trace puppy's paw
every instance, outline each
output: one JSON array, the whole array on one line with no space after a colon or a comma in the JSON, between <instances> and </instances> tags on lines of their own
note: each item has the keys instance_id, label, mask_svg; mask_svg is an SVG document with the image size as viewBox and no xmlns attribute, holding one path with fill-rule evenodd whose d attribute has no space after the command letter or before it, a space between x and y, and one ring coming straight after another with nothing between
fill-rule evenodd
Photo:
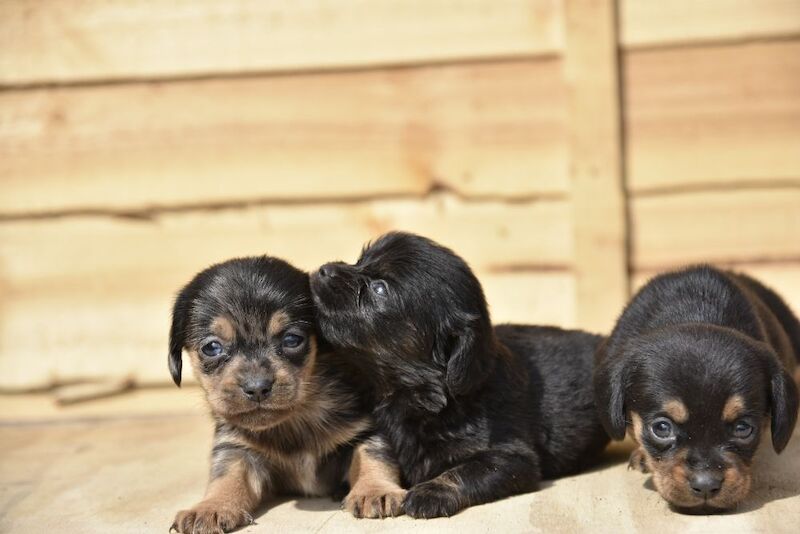
<instances>
[{"instance_id":1,"label":"puppy's paw","mask_svg":"<svg viewBox=\"0 0 800 534\"><path fill-rule=\"evenodd\" d=\"M403 501L407 492L399 487L374 486L360 487L357 484L343 500L343 508L358 518L376 518L395 517L403 514Z\"/></svg>"},{"instance_id":2,"label":"puppy's paw","mask_svg":"<svg viewBox=\"0 0 800 534\"><path fill-rule=\"evenodd\" d=\"M169 532L174 531L183 534L220 534L231 531L240 526L253 524L253 517L245 510L228 508L209 502L199 504L191 509L178 512Z\"/></svg>"},{"instance_id":3,"label":"puppy's paw","mask_svg":"<svg viewBox=\"0 0 800 534\"><path fill-rule=\"evenodd\" d=\"M628 469L634 469L643 473L648 473L649 471L646 462L646 457L644 452L640 446L632 452L630 456L628 465Z\"/></svg>"},{"instance_id":4,"label":"puppy's paw","mask_svg":"<svg viewBox=\"0 0 800 534\"><path fill-rule=\"evenodd\" d=\"M417 519L422 519L452 516L463 508L461 497L455 486L441 483L434 479L414 486L408 492L403 504L406 514Z\"/></svg>"}]
</instances>

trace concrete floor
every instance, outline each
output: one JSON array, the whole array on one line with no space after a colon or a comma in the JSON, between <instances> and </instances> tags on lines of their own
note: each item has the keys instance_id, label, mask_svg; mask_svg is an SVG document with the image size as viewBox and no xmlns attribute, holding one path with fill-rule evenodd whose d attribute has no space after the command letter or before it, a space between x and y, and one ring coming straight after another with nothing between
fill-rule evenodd
<instances>
[{"instance_id":1,"label":"concrete floor","mask_svg":"<svg viewBox=\"0 0 800 534\"><path fill-rule=\"evenodd\" d=\"M212 429L195 389L140 391L121 398L94 401L65 409L56 409L45 396L0 397L0 532L120 533L167 532L176 511L194 504L203 494ZM758 456L754 489L750 499L734 513L715 516L686 516L673 513L650 486L649 476L626 470L627 444L616 445L607 452L605 464L591 472L545 484L540 491L469 509L452 518L423 521L405 517L382 520L355 520L329 499L286 499L261 509L256 516L256 524L239 531L248 533L285 532L331 533L412 531L416 533L539 532L726 532L798 532L800 523L800 437L797 433L785 452L777 457L765 443Z\"/></svg>"}]
</instances>

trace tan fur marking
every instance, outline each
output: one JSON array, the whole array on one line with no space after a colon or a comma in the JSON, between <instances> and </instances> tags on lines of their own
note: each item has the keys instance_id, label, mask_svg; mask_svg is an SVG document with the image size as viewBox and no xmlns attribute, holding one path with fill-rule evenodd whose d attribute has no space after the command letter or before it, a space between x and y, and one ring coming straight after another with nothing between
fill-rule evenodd
<instances>
[{"instance_id":1,"label":"tan fur marking","mask_svg":"<svg viewBox=\"0 0 800 534\"><path fill-rule=\"evenodd\" d=\"M631 454L629 458L628 469L634 469L643 473L648 473L649 471L647 465L647 457L646 453L642 447L637 447Z\"/></svg>"},{"instance_id":2,"label":"tan fur marking","mask_svg":"<svg viewBox=\"0 0 800 534\"><path fill-rule=\"evenodd\" d=\"M276 311L271 316L267 328L267 332L270 338L274 337L281 333L285 329L289 322L289 315L283 311Z\"/></svg>"},{"instance_id":3,"label":"tan fur marking","mask_svg":"<svg viewBox=\"0 0 800 534\"><path fill-rule=\"evenodd\" d=\"M689 417L688 409L682 401L676 399L672 399L663 404L663 411L669 415L672 420L678 423L685 423Z\"/></svg>"},{"instance_id":4,"label":"tan fur marking","mask_svg":"<svg viewBox=\"0 0 800 534\"><path fill-rule=\"evenodd\" d=\"M208 486L204 499L191 509L178 512L175 519L173 526L180 533L202 532L227 531L235 529L239 526L252 523L252 513L260 501L261 497L261 489L253 484L253 480L258 479L249 473L245 462L237 461L230 465L224 475L211 481Z\"/></svg>"},{"instance_id":5,"label":"tan fur marking","mask_svg":"<svg viewBox=\"0 0 800 534\"><path fill-rule=\"evenodd\" d=\"M727 422L733 422L743 413L745 406L744 399L739 395L733 395L727 400L723 409L722 416L723 420Z\"/></svg>"},{"instance_id":6,"label":"tan fur marking","mask_svg":"<svg viewBox=\"0 0 800 534\"><path fill-rule=\"evenodd\" d=\"M287 487L306 496L321 496L329 489L320 487L317 476L318 459L317 455L312 452L305 452L298 454L293 454L288 458L284 458L285 462L281 465L282 471L281 475Z\"/></svg>"},{"instance_id":7,"label":"tan fur marking","mask_svg":"<svg viewBox=\"0 0 800 534\"><path fill-rule=\"evenodd\" d=\"M669 473L671 476L673 483L678 486L682 486L688 484L687 472L682 462L676 462L671 466Z\"/></svg>"},{"instance_id":8,"label":"tan fur marking","mask_svg":"<svg viewBox=\"0 0 800 534\"><path fill-rule=\"evenodd\" d=\"M292 380L292 375L289 369L285 366L280 366L275 369L274 374L275 383L279 384L288 382Z\"/></svg>"},{"instance_id":9,"label":"tan fur marking","mask_svg":"<svg viewBox=\"0 0 800 534\"><path fill-rule=\"evenodd\" d=\"M642 443L640 438L643 426L642 420L639 414L635 412L631 412L632 428L632 432L629 428L629 434L636 444Z\"/></svg>"},{"instance_id":10,"label":"tan fur marking","mask_svg":"<svg viewBox=\"0 0 800 534\"><path fill-rule=\"evenodd\" d=\"M209 375L201 372L201 359L197 351L189 351L190 360L196 377L201 386L213 414L226 418L230 417L230 413L251 407L251 401L245 398L241 391L239 383L239 377L244 367L249 363L242 358L234 358L218 373Z\"/></svg>"},{"instance_id":11,"label":"tan fur marking","mask_svg":"<svg viewBox=\"0 0 800 534\"><path fill-rule=\"evenodd\" d=\"M315 336L311 335L308 340L309 350L303 370L303 377L306 379L310 379L315 369L316 360L317 356L317 341Z\"/></svg>"},{"instance_id":12,"label":"tan fur marking","mask_svg":"<svg viewBox=\"0 0 800 534\"><path fill-rule=\"evenodd\" d=\"M367 450L367 445L362 443L355 448L349 472L349 478L351 489L344 502L344 507L356 517L379 518L396 516L402 514L402 502L406 492L400 485L400 478L398 468L372 456Z\"/></svg>"},{"instance_id":13,"label":"tan fur marking","mask_svg":"<svg viewBox=\"0 0 800 534\"><path fill-rule=\"evenodd\" d=\"M733 465L725 470L722 488L719 494L714 498L709 501L711 505L721 508L731 508L745 498L749 493L752 483L752 476L751 469L737 458L731 453L727 453L726 457Z\"/></svg>"},{"instance_id":14,"label":"tan fur marking","mask_svg":"<svg viewBox=\"0 0 800 534\"><path fill-rule=\"evenodd\" d=\"M685 449L678 451L671 459L657 459L647 456L647 464L653 475L653 483L663 498L676 505L689 507L701 504L703 500L692 494L688 481L688 474L686 468L686 461L687 451Z\"/></svg>"},{"instance_id":15,"label":"tan fur marking","mask_svg":"<svg viewBox=\"0 0 800 534\"><path fill-rule=\"evenodd\" d=\"M218 316L211 322L210 331L216 336L229 343L235 340L235 330L232 323L224 316Z\"/></svg>"},{"instance_id":16,"label":"tan fur marking","mask_svg":"<svg viewBox=\"0 0 800 534\"><path fill-rule=\"evenodd\" d=\"M794 379L799 389L800 387L800 367L799 367L795 369L794 374Z\"/></svg>"}]
</instances>

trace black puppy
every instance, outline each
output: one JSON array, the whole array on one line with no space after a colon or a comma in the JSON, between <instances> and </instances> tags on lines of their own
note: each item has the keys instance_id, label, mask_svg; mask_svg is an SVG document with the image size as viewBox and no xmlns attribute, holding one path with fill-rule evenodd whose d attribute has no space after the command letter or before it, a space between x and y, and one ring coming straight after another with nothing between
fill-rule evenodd
<instances>
[{"instance_id":1,"label":"black puppy","mask_svg":"<svg viewBox=\"0 0 800 534\"><path fill-rule=\"evenodd\" d=\"M677 508L701 510L726 509L738 504L748 493L751 485L750 463L759 443L762 425L771 414L772 445L778 453L787 445L797 418L798 390L790 375L800 355L800 323L777 294L750 277L705 266L659 275L642 288L627 306L607 342L598 350L598 365L595 378L596 398L603 424L614 439L622 439L627 429L640 447L631 456L631 466L653 473L653 481L660 494Z\"/></svg>"},{"instance_id":2,"label":"black puppy","mask_svg":"<svg viewBox=\"0 0 800 534\"><path fill-rule=\"evenodd\" d=\"M593 354L602 337L574 331L528 326L492 326L481 285L461 257L425 238L403 233L389 233L364 250L357 264L331 263L314 272L311 283L321 330L327 339L358 363L374 385L376 423L389 442L372 442L372 453L397 456L404 485L411 486L404 502L405 513L418 518L452 515L464 508L536 489L540 480L576 472L591 463L609 440L597 417L591 390Z\"/></svg>"},{"instance_id":3,"label":"black puppy","mask_svg":"<svg viewBox=\"0 0 800 534\"><path fill-rule=\"evenodd\" d=\"M370 438L373 424L345 365L317 336L308 275L277 258L260 257L231 260L205 269L180 291L174 306L170 338L169 367L175 383L181 385L182 349L187 351L196 376L205 393L215 424L210 479L204 499L192 508L178 513L171 528L183 533L225 532L252 521L251 514L261 502L277 494L332 495L349 482L352 488L344 505L357 516L374 517L399 514L404 491L400 488L397 468L388 457L374 458L358 440Z\"/></svg>"}]
</instances>

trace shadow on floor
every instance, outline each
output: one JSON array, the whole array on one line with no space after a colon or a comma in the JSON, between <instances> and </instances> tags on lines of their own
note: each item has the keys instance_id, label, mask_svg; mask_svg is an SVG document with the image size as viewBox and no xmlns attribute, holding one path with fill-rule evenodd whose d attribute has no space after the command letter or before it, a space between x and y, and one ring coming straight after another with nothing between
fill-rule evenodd
<instances>
[{"instance_id":1,"label":"shadow on floor","mask_svg":"<svg viewBox=\"0 0 800 534\"><path fill-rule=\"evenodd\" d=\"M285 503L292 502L295 508L302 511L321 512L331 512L341 510L341 500L327 497L315 498L310 498L294 496L283 496L276 499L273 499L261 504L257 510L252 514L256 524L259 523L262 517L266 515L273 508Z\"/></svg>"}]
</instances>

